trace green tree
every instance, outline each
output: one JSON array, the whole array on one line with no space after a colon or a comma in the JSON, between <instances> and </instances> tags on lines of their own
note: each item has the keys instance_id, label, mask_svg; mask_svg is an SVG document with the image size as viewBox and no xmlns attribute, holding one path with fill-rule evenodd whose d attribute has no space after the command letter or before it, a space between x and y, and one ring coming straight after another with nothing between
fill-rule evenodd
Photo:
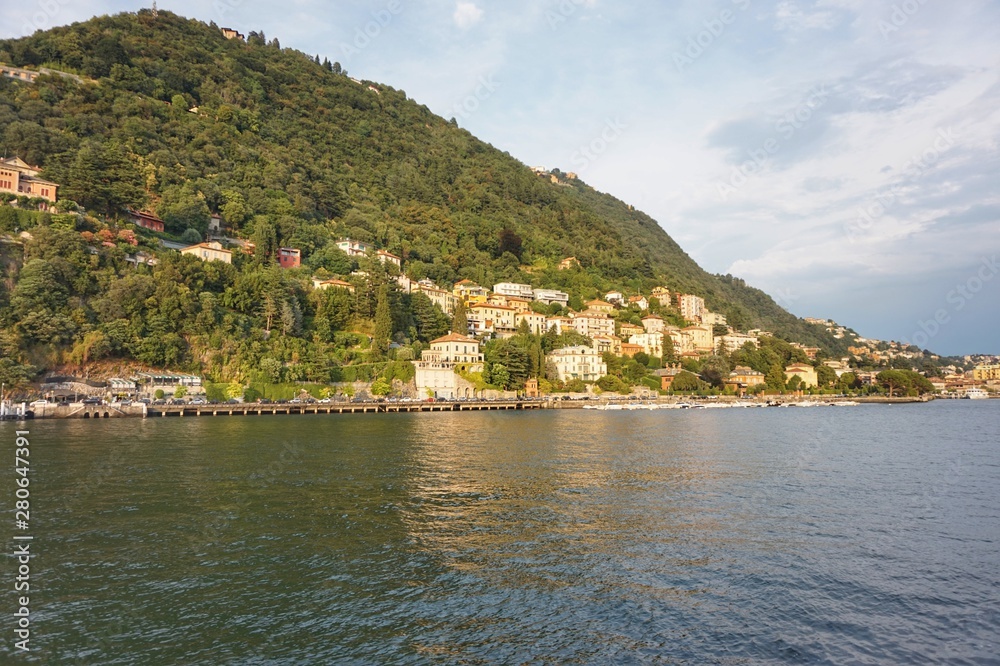
<instances>
[{"instance_id":1,"label":"green tree","mask_svg":"<svg viewBox=\"0 0 1000 666\"><path fill-rule=\"evenodd\" d=\"M388 285L383 285L379 288L377 300L372 347L374 353L377 358L384 358L388 351L392 333L392 317L390 307Z\"/></svg>"},{"instance_id":2,"label":"green tree","mask_svg":"<svg viewBox=\"0 0 1000 666\"><path fill-rule=\"evenodd\" d=\"M695 392L701 390L704 385L695 374L686 371L682 371L675 376L671 386L671 390L677 392Z\"/></svg>"},{"instance_id":3,"label":"green tree","mask_svg":"<svg viewBox=\"0 0 1000 666\"><path fill-rule=\"evenodd\" d=\"M147 199L143 184L143 176L122 146L113 140L105 143L88 142L81 147L69 171L69 179L64 185L63 196L108 216L116 216L125 207L142 207Z\"/></svg>"},{"instance_id":4,"label":"green tree","mask_svg":"<svg viewBox=\"0 0 1000 666\"><path fill-rule=\"evenodd\" d=\"M392 391L392 385L386 378L378 378L372 385L370 390L373 395L381 397L389 395Z\"/></svg>"},{"instance_id":5,"label":"green tree","mask_svg":"<svg viewBox=\"0 0 1000 666\"><path fill-rule=\"evenodd\" d=\"M462 335L468 335L469 331L469 328L467 316L467 310L463 300L459 299L457 304L453 312L452 325L452 331L457 334Z\"/></svg>"}]
</instances>

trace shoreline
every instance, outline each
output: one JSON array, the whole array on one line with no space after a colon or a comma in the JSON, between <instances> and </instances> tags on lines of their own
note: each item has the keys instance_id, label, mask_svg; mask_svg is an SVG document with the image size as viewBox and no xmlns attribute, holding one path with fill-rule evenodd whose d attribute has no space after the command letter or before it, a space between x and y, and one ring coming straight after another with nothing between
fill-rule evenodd
<instances>
[{"instance_id":1,"label":"shoreline","mask_svg":"<svg viewBox=\"0 0 1000 666\"><path fill-rule=\"evenodd\" d=\"M772 397L767 400L742 400L735 398L674 397L640 400L618 399L580 399L558 398L486 401L446 401L394 402L266 404L257 403L213 404L149 405L144 403L127 405L111 404L28 405L30 409L27 418L11 418L9 414L5 420L42 420L138 418L298 415L507 411L524 411L550 409L634 410L727 408L802 407L879 404L913 404L934 402L934 396L890 398L884 396L826 399L815 396L791 397Z\"/></svg>"}]
</instances>

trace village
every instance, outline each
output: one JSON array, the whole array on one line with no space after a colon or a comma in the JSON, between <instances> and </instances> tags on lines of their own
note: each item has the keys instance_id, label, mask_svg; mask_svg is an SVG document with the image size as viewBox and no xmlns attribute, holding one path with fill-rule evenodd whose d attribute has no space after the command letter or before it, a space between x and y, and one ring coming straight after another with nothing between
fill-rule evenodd
<instances>
[{"instance_id":1,"label":"village","mask_svg":"<svg viewBox=\"0 0 1000 666\"><path fill-rule=\"evenodd\" d=\"M574 388L566 392L588 397L604 393L597 383L608 375L608 363L614 359L641 359L644 365L654 358L651 373L656 380L618 390L625 395L647 397L692 389L674 387L674 380L689 367L708 357L757 348L773 333L759 329L740 331L728 325L726 316L709 310L704 297L659 286L641 294L613 290L572 309L570 293L520 282L502 282L486 287L467 279L443 286L427 278L415 280L405 275L403 258L368 242L343 237L333 244L350 259L370 258L388 269L403 294L423 294L449 319L461 311L465 330L454 330L434 340L412 361L414 372L408 396L430 400L458 400L540 398L553 383ZM859 370L860 363L885 364L900 359L917 360L923 353L906 345L863 338L830 320L806 319L806 323L824 328L836 339L850 339L849 356L832 360L821 355L821 349L792 342L803 360L784 366L784 379L795 394L821 388L820 375L841 377L852 372L859 386L875 386L879 372ZM492 340L506 340L521 334L541 336L575 332L578 344L551 350L544 358L544 371L509 390L486 386L480 378L484 368L483 345ZM233 263L235 254L253 255L254 243L229 232L220 214L212 214L203 242L190 244L166 238L164 222L152 212L129 210L125 217L138 233L152 233L163 251L174 251L208 262ZM91 395L104 391L106 399L129 399L195 401L204 399L201 377L163 371L122 378L113 376L100 386L66 388L62 394ZM40 170L15 157L0 160L0 192L15 197L10 204L30 203L42 210L55 210L59 185L40 178ZM1000 381L999 366L986 363L967 373L952 365L946 377L930 377L931 384L940 395L961 397L969 390L996 390ZM737 364L720 383L726 394L741 396L765 391L765 373ZM369 276L362 270L348 275L314 274L308 281L313 290L343 290L352 294ZM133 230L119 230L118 234L81 232L86 241L111 246L122 240L138 246ZM280 247L273 258L282 269L305 269L300 248ZM126 259L135 266L156 266L157 254L136 249ZM581 268L575 256L560 261L559 271Z\"/></svg>"}]
</instances>

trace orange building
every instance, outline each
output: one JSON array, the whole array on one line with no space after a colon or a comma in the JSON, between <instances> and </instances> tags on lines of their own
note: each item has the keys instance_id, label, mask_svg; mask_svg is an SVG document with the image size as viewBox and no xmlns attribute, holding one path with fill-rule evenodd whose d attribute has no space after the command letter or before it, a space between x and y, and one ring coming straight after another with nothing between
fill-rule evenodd
<instances>
[{"instance_id":1,"label":"orange building","mask_svg":"<svg viewBox=\"0 0 1000 666\"><path fill-rule=\"evenodd\" d=\"M0 159L0 191L22 196L45 199L54 203L57 199L57 191L60 185L39 178L40 169L29 165L18 157Z\"/></svg>"}]
</instances>

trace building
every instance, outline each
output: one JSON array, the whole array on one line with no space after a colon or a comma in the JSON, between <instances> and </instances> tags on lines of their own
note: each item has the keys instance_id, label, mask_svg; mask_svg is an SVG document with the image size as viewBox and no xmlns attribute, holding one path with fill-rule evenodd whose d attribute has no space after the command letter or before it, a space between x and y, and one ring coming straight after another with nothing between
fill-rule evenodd
<instances>
[{"instance_id":1,"label":"building","mask_svg":"<svg viewBox=\"0 0 1000 666\"><path fill-rule=\"evenodd\" d=\"M568 307L569 298L569 294L560 291L547 289L535 289L533 292L533 298L535 301L550 305L556 303L564 307Z\"/></svg>"},{"instance_id":2,"label":"building","mask_svg":"<svg viewBox=\"0 0 1000 666\"><path fill-rule=\"evenodd\" d=\"M301 264L301 253L299 249L281 247L278 252L278 261L280 266L285 269L298 268Z\"/></svg>"},{"instance_id":3,"label":"building","mask_svg":"<svg viewBox=\"0 0 1000 666\"><path fill-rule=\"evenodd\" d=\"M0 159L0 191L20 196L25 196L31 198L41 198L54 203L57 197L58 184L39 178L40 168L29 165L18 157Z\"/></svg>"},{"instance_id":4,"label":"building","mask_svg":"<svg viewBox=\"0 0 1000 666\"><path fill-rule=\"evenodd\" d=\"M764 384L766 379L764 374L750 368L742 366L737 366L730 374L729 378L725 381L726 385L732 387L741 393L745 393L747 389Z\"/></svg>"},{"instance_id":5,"label":"building","mask_svg":"<svg viewBox=\"0 0 1000 666\"><path fill-rule=\"evenodd\" d=\"M648 315L642 318L642 322L645 332L650 333L663 333L666 327L666 324L662 317L655 315Z\"/></svg>"},{"instance_id":6,"label":"building","mask_svg":"<svg viewBox=\"0 0 1000 666\"><path fill-rule=\"evenodd\" d=\"M383 264L390 264L394 265L398 268L401 268L402 258L385 250L378 250L375 254L376 258Z\"/></svg>"},{"instance_id":7,"label":"building","mask_svg":"<svg viewBox=\"0 0 1000 666\"><path fill-rule=\"evenodd\" d=\"M164 232L165 227L163 221L152 213L135 211L128 208L127 213L128 220L137 226L157 232Z\"/></svg>"},{"instance_id":8,"label":"building","mask_svg":"<svg viewBox=\"0 0 1000 666\"><path fill-rule=\"evenodd\" d=\"M424 395L430 394L439 399L453 399L459 397L470 397L473 390L456 372L456 365L467 365L470 372L481 372L483 359L478 340L461 335L452 333L430 343L430 349L423 351L420 361L414 362L416 373L415 381L418 392Z\"/></svg>"},{"instance_id":9,"label":"building","mask_svg":"<svg viewBox=\"0 0 1000 666\"><path fill-rule=\"evenodd\" d=\"M510 307L519 312L531 311L530 300L496 293L491 293L487 299L487 303L501 306Z\"/></svg>"},{"instance_id":10,"label":"building","mask_svg":"<svg viewBox=\"0 0 1000 666\"><path fill-rule=\"evenodd\" d=\"M207 236L210 238L221 238L223 229L223 221L221 215L215 213L211 214L207 229Z\"/></svg>"},{"instance_id":11,"label":"building","mask_svg":"<svg viewBox=\"0 0 1000 666\"><path fill-rule=\"evenodd\" d=\"M598 299L584 303L587 310L610 314L615 311L615 307L612 303Z\"/></svg>"},{"instance_id":12,"label":"building","mask_svg":"<svg viewBox=\"0 0 1000 666\"><path fill-rule=\"evenodd\" d=\"M640 334L646 332L646 329L642 326L637 325L626 322L619 323L619 334L623 339L627 339L636 334Z\"/></svg>"},{"instance_id":13,"label":"building","mask_svg":"<svg viewBox=\"0 0 1000 666\"><path fill-rule=\"evenodd\" d=\"M664 368L666 369L657 370L653 372L654 376L660 377L661 383L661 390L666 391L670 390L673 382L677 375L684 371L679 367Z\"/></svg>"},{"instance_id":14,"label":"building","mask_svg":"<svg viewBox=\"0 0 1000 666\"><path fill-rule=\"evenodd\" d=\"M529 328L532 334L537 335L542 335L548 330L547 323L547 319L545 315L540 314L529 311L520 311L515 314L515 328L520 329L522 322L527 322Z\"/></svg>"},{"instance_id":15,"label":"building","mask_svg":"<svg viewBox=\"0 0 1000 666\"><path fill-rule=\"evenodd\" d=\"M220 261L230 264L232 263L232 252L224 248L221 243L213 240L184 248L180 250L181 254L194 256L204 261Z\"/></svg>"},{"instance_id":16,"label":"building","mask_svg":"<svg viewBox=\"0 0 1000 666\"><path fill-rule=\"evenodd\" d=\"M661 306L666 307L671 305L671 295L669 290L663 287L655 287L651 293L651 299L657 301Z\"/></svg>"},{"instance_id":17,"label":"building","mask_svg":"<svg viewBox=\"0 0 1000 666\"><path fill-rule=\"evenodd\" d=\"M680 330L690 336L694 351L702 353L710 353L715 351L714 338L712 330L703 326L691 326Z\"/></svg>"},{"instance_id":18,"label":"building","mask_svg":"<svg viewBox=\"0 0 1000 666\"><path fill-rule=\"evenodd\" d=\"M790 344L796 348L802 350L810 360L815 360L817 355L821 350L817 347L813 347L805 346L799 343L794 343L794 342Z\"/></svg>"},{"instance_id":19,"label":"building","mask_svg":"<svg viewBox=\"0 0 1000 666\"><path fill-rule=\"evenodd\" d=\"M499 283L494 285L493 291L501 295L524 299L531 301L534 297L534 293L531 285L516 283Z\"/></svg>"},{"instance_id":20,"label":"building","mask_svg":"<svg viewBox=\"0 0 1000 666\"><path fill-rule=\"evenodd\" d=\"M803 387L810 388L818 386L818 378L816 370L813 366L799 363L786 367L785 372L786 382L791 380L793 377L798 376L802 382Z\"/></svg>"},{"instance_id":21,"label":"building","mask_svg":"<svg viewBox=\"0 0 1000 666\"><path fill-rule=\"evenodd\" d=\"M595 350L602 354L609 352L616 356L621 356L621 350L622 342L617 336L609 336L597 335L592 338L592 345Z\"/></svg>"},{"instance_id":22,"label":"building","mask_svg":"<svg viewBox=\"0 0 1000 666\"><path fill-rule=\"evenodd\" d=\"M370 244L349 239L341 239L334 244L342 251L350 257L362 257L367 255L375 248Z\"/></svg>"},{"instance_id":23,"label":"building","mask_svg":"<svg viewBox=\"0 0 1000 666\"><path fill-rule=\"evenodd\" d=\"M412 283L411 288L412 293L423 293L436 305L444 312L449 315L453 314L458 305L460 299L454 293L441 289L429 280L425 279L416 283Z\"/></svg>"},{"instance_id":24,"label":"building","mask_svg":"<svg viewBox=\"0 0 1000 666\"><path fill-rule=\"evenodd\" d=\"M725 315L711 312L704 310L701 317L701 324L708 326L727 326L727 319Z\"/></svg>"},{"instance_id":25,"label":"building","mask_svg":"<svg viewBox=\"0 0 1000 666\"><path fill-rule=\"evenodd\" d=\"M725 349L728 353L732 353L741 349L747 344L751 344L755 348L759 346L759 341L757 337L747 334L732 332L720 338Z\"/></svg>"},{"instance_id":26,"label":"building","mask_svg":"<svg viewBox=\"0 0 1000 666\"><path fill-rule=\"evenodd\" d=\"M703 298L697 296L685 294L677 294L677 308L683 318L688 321L695 322L701 322L702 315L705 310L705 302Z\"/></svg>"},{"instance_id":27,"label":"building","mask_svg":"<svg viewBox=\"0 0 1000 666\"><path fill-rule=\"evenodd\" d=\"M483 334L496 334L501 336L512 335L516 332L515 318L517 311L513 308L485 303L474 303L468 309L467 318L471 331L478 335Z\"/></svg>"},{"instance_id":28,"label":"building","mask_svg":"<svg viewBox=\"0 0 1000 666\"><path fill-rule=\"evenodd\" d=\"M643 296L640 295L638 296L629 297L628 302L629 306L633 305L638 307L642 311L648 310L649 306L648 300Z\"/></svg>"},{"instance_id":29,"label":"building","mask_svg":"<svg viewBox=\"0 0 1000 666\"><path fill-rule=\"evenodd\" d=\"M323 280L317 277L313 277L312 280L313 288L319 290L324 290L332 288L337 289L343 289L351 293L355 293L355 286L349 282L337 279L331 279Z\"/></svg>"},{"instance_id":30,"label":"building","mask_svg":"<svg viewBox=\"0 0 1000 666\"><path fill-rule=\"evenodd\" d=\"M222 27L221 30L226 39L237 39L241 41L245 41L245 36L232 28Z\"/></svg>"},{"instance_id":31,"label":"building","mask_svg":"<svg viewBox=\"0 0 1000 666\"><path fill-rule=\"evenodd\" d=\"M576 314L573 318L573 328L582 335L592 338L596 335L611 336L615 335L615 321L609 317L605 312L589 310L582 313Z\"/></svg>"},{"instance_id":32,"label":"building","mask_svg":"<svg viewBox=\"0 0 1000 666\"><path fill-rule=\"evenodd\" d=\"M978 381L996 381L1000 380L1000 364L996 364L994 365L981 365L976 367L973 371L973 378Z\"/></svg>"},{"instance_id":33,"label":"building","mask_svg":"<svg viewBox=\"0 0 1000 666\"><path fill-rule=\"evenodd\" d=\"M625 299L623 292L612 291L605 294L604 300L615 305L624 305Z\"/></svg>"},{"instance_id":34,"label":"building","mask_svg":"<svg viewBox=\"0 0 1000 666\"><path fill-rule=\"evenodd\" d=\"M565 332L575 330L573 318L565 317L553 316L555 317L548 317L546 321L547 330L554 330L557 335L561 335Z\"/></svg>"},{"instance_id":35,"label":"building","mask_svg":"<svg viewBox=\"0 0 1000 666\"><path fill-rule=\"evenodd\" d=\"M557 349L547 356L547 362L554 365L558 379L565 382L578 379L587 382L594 382L607 374L607 367L602 358L601 354L591 347L580 346Z\"/></svg>"},{"instance_id":36,"label":"building","mask_svg":"<svg viewBox=\"0 0 1000 666\"><path fill-rule=\"evenodd\" d=\"M455 284L452 292L461 299L467 306L476 303L487 303L489 296L489 291L468 279L465 279Z\"/></svg>"},{"instance_id":37,"label":"building","mask_svg":"<svg viewBox=\"0 0 1000 666\"><path fill-rule=\"evenodd\" d=\"M643 348L642 346L629 343L622 343L620 352L622 357L632 358L637 354L643 352Z\"/></svg>"},{"instance_id":38,"label":"building","mask_svg":"<svg viewBox=\"0 0 1000 666\"><path fill-rule=\"evenodd\" d=\"M641 334L632 335L629 339L630 344L642 347L642 351L649 356L662 357L663 353L663 333L643 333Z\"/></svg>"}]
</instances>

